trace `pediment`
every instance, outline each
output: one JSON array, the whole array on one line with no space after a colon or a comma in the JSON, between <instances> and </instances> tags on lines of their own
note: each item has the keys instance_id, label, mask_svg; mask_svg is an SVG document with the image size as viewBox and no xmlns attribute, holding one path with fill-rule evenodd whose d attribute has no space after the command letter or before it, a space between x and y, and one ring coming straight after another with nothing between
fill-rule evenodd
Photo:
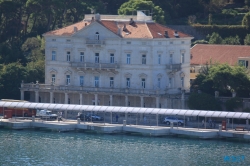
<instances>
[{"instance_id":1,"label":"pediment","mask_svg":"<svg viewBox=\"0 0 250 166\"><path fill-rule=\"evenodd\" d=\"M119 34L113 32L100 23L96 21L95 21L72 35L72 37L82 37L94 40L96 36L96 33L99 33L100 39L101 40L103 40L107 38L119 38L121 37L117 35Z\"/></svg>"},{"instance_id":2,"label":"pediment","mask_svg":"<svg viewBox=\"0 0 250 166\"><path fill-rule=\"evenodd\" d=\"M53 74L57 74L58 73L57 70L56 70L52 68L49 70L49 73Z\"/></svg>"},{"instance_id":3,"label":"pediment","mask_svg":"<svg viewBox=\"0 0 250 166\"><path fill-rule=\"evenodd\" d=\"M128 78L132 77L132 74L131 73L127 73L124 75L127 79Z\"/></svg>"},{"instance_id":4,"label":"pediment","mask_svg":"<svg viewBox=\"0 0 250 166\"><path fill-rule=\"evenodd\" d=\"M69 75L73 73L69 70L66 70L64 73L67 75Z\"/></svg>"}]
</instances>

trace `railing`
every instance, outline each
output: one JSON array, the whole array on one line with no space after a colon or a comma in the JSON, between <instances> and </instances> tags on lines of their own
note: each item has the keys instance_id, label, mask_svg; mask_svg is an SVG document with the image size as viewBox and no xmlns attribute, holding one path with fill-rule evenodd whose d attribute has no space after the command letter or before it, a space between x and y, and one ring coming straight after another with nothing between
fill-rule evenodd
<instances>
[{"instance_id":1,"label":"railing","mask_svg":"<svg viewBox=\"0 0 250 166\"><path fill-rule=\"evenodd\" d=\"M103 40L93 40L87 39L86 42L86 44L92 44L101 45L105 45L105 41Z\"/></svg>"},{"instance_id":2,"label":"railing","mask_svg":"<svg viewBox=\"0 0 250 166\"><path fill-rule=\"evenodd\" d=\"M134 19L132 20L137 20L137 16L121 15L100 15L100 19L103 20L127 20L127 21L131 19L132 18ZM93 17L95 18L95 14L85 14L85 18L83 19L88 20L92 20L92 16ZM152 16L151 19L152 21ZM148 17L150 17L149 15Z\"/></svg>"},{"instance_id":3,"label":"railing","mask_svg":"<svg viewBox=\"0 0 250 166\"><path fill-rule=\"evenodd\" d=\"M92 68L97 69L116 69L120 68L120 65L116 63L99 63L83 62L71 62L71 67L81 67L87 69L89 68L94 69Z\"/></svg>"},{"instance_id":4,"label":"railing","mask_svg":"<svg viewBox=\"0 0 250 166\"><path fill-rule=\"evenodd\" d=\"M156 95L162 95L166 94L166 90L164 89L140 89L122 88L109 88L95 87L77 86L69 85L65 85L41 84L23 83L21 87L21 90L28 91L42 90L64 91L83 91L87 93L94 93L99 92L106 93L110 94L110 93L129 94L137 94Z\"/></svg>"},{"instance_id":5,"label":"railing","mask_svg":"<svg viewBox=\"0 0 250 166\"><path fill-rule=\"evenodd\" d=\"M174 71L178 71L181 70L181 64L167 64L166 67L166 69Z\"/></svg>"}]
</instances>

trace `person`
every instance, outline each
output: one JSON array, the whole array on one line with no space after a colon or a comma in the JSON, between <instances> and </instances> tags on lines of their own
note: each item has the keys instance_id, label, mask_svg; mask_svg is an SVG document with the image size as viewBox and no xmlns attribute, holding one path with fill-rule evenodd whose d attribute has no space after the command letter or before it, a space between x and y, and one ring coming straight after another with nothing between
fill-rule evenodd
<instances>
[{"instance_id":1,"label":"person","mask_svg":"<svg viewBox=\"0 0 250 166\"><path fill-rule=\"evenodd\" d=\"M118 122L118 118L119 118L117 114L116 115L116 122Z\"/></svg>"},{"instance_id":2,"label":"person","mask_svg":"<svg viewBox=\"0 0 250 166\"><path fill-rule=\"evenodd\" d=\"M202 121L202 127L204 127L204 118Z\"/></svg>"},{"instance_id":3,"label":"person","mask_svg":"<svg viewBox=\"0 0 250 166\"><path fill-rule=\"evenodd\" d=\"M58 112L58 121L62 121L62 112L60 112L62 111Z\"/></svg>"}]
</instances>

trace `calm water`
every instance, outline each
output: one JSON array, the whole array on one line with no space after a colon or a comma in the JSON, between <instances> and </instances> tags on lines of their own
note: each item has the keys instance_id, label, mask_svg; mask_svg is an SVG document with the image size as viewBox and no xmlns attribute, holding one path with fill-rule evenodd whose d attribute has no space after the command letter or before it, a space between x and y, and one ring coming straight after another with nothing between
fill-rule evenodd
<instances>
[{"instance_id":1,"label":"calm water","mask_svg":"<svg viewBox=\"0 0 250 166\"><path fill-rule=\"evenodd\" d=\"M71 166L84 165L126 166L130 165L147 166L157 166L172 165L176 166L199 165L250 165L250 143L204 140L167 137L162 137L158 138L126 135L113 135L91 134L79 132L58 133L56 132L23 130L19 131L0 129L0 166L11 165L19 165L23 166L30 165L49 165L53 166L60 165L67 165ZM239 162L225 161L224 156L238 156L240 155L245 157L244 162Z\"/></svg>"}]
</instances>

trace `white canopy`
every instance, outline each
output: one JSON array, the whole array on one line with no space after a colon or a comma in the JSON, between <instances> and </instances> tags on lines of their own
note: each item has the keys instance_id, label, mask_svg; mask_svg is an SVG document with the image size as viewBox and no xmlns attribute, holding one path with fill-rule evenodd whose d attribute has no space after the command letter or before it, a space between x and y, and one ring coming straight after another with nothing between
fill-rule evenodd
<instances>
[{"instance_id":1,"label":"white canopy","mask_svg":"<svg viewBox=\"0 0 250 166\"><path fill-rule=\"evenodd\" d=\"M83 105L67 104L42 103L20 102L16 102L0 101L0 107L22 108L42 109L57 110L62 110L81 111L85 111L106 112L112 112L131 113L135 113L156 114L169 115L192 116L213 117L228 118L249 119L250 119L250 113L236 112L214 111L197 110L179 109L154 108L150 108L130 107L106 106Z\"/></svg>"}]
</instances>

